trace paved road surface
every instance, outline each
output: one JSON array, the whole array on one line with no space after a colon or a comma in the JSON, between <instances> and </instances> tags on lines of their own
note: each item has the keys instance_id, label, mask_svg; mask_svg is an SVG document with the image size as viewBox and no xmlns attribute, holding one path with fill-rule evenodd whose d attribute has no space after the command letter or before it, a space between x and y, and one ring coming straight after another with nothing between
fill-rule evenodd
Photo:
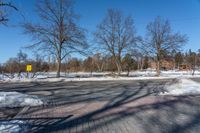
<instances>
[{"instance_id":1,"label":"paved road surface","mask_svg":"<svg viewBox=\"0 0 200 133\"><path fill-rule=\"evenodd\" d=\"M55 132L58 133L85 133L89 132L94 133L185 133L200 133L200 96L184 96L180 97L164 96L158 96L158 93L162 93L164 85L173 83L176 80L158 80L154 81L149 80L145 81L125 81L81 82L68 82L46 83L31 83L9 84L0 84L0 91L16 91L28 94L36 95L43 99L46 102L44 106L36 107L30 107L11 109L0 109L0 121L9 120L22 120L26 122L26 125L19 125L25 127L28 133L32 132L49 133ZM200 80L198 79L195 81L199 82Z\"/></svg>"}]
</instances>

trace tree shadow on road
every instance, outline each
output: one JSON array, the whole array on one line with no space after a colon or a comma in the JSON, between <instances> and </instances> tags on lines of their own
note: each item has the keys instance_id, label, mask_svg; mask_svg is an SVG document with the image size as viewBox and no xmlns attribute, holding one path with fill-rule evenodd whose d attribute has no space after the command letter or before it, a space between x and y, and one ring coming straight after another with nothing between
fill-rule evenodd
<instances>
[{"instance_id":1,"label":"tree shadow on road","mask_svg":"<svg viewBox=\"0 0 200 133\"><path fill-rule=\"evenodd\" d=\"M130 85L124 84L120 85L121 89L118 90L118 93L112 94L113 91L109 91L110 99L106 96L98 94L103 94L108 92L106 88L95 91L90 91L82 95L80 94L71 94L71 97L75 96L76 101L71 100L71 104L79 104L84 102L89 104L91 102L102 102L104 98L106 102L100 106L96 107L93 109L88 108L86 112L79 115L75 114L72 110L69 114L69 112L65 112L61 115L68 115L65 117L54 117L50 115L55 115L52 109L58 110L63 108L63 106L71 106L69 101L67 101L67 98L59 99L57 100L64 101L57 104L44 107L38 107L32 108L28 111L23 114L21 119L27 122L30 128L31 132L51 133L52 132L63 132L61 131L70 132L82 133L89 132L107 132L111 131L118 132L135 132L133 131L142 132L152 133L161 132L175 132L173 133L182 132L186 132L199 131L200 119L199 121L200 115L199 103L200 97L198 96L184 96L180 97L162 96L153 96L160 92L158 91L156 92L152 90L157 90L162 89L164 83L159 83L153 87L151 81L137 83L139 87L133 89ZM85 110L82 108L93 107L94 106L86 106L75 108L78 110ZM36 112L42 112L40 113L36 113L36 115L30 115ZM40 116L47 115L45 119ZM96 95L96 98L90 96L92 95ZM50 111L44 112L45 109Z\"/></svg>"}]
</instances>

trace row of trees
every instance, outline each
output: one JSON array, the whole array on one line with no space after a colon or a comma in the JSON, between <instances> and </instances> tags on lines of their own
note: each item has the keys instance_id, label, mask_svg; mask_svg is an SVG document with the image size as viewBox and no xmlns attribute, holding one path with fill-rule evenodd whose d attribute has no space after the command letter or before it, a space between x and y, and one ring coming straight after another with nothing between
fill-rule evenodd
<instances>
[{"instance_id":1,"label":"row of trees","mask_svg":"<svg viewBox=\"0 0 200 133\"><path fill-rule=\"evenodd\" d=\"M142 68L148 64L143 62L148 62L149 58L156 61L157 66L156 68L158 77L160 74L161 62L165 57L166 53L171 53L174 51L179 51L184 44L188 42L187 36L179 33L174 33L171 28L169 21L158 17L147 25L146 30L146 36L144 37L137 35L136 30L132 16L125 16L120 10L109 9L102 21L97 25L97 29L94 33L94 38L95 42L92 44L88 44L86 37L86 30L78 25L79 16L73 11L74 5L73 0L38 0L36 4L37 13L40 20L34 24L30 22L24 22L22 26L24 33L29 35L32 37L33 45L26 47L35 50L52 57L56 59L56 63L57 77L60 77L60 73L63 62L73 53L78 53L89 58L76 64L84 64L84 66L90 65L90 70L91 72L92 63L98 71L103 70L105 65L109 65L108 70L113 70L117 69L119 75L124 69L131 70L133 64ZM104 55L99 63L94 59L96 51L102 55Z\"/></svg>"},{"instance_id":2,"label":"row of trees","mask_svg":"<svg viewBox=\"0 0 200 133\"><path fill-rule=\"evenodd\" d=\"M73 72L85 71L86 72L106 72L104 71L116 72L118 69L116 64L115 63L115 58L111 56L107 55L103 55L99 53L96 54L87 58L83 60L76 58L69 58L62 63L61 64L61 71L66 73ZM20 77L22 73L26 72L26 64L32 64L33 68L33 76L39 72L46 72L55 71L57 70L56 59L49 59L48 61L44 61L44 58L43 58L37 54L36 54L34 59L29 59L26 53L19 51L15 58L11 58L5 63L0 66L0 72L3 73L8 73L12 74L9 76L14 76L15 73L18 73L19 78ZM174 65L172 69L180 69L179 67L184 64L187 64L188 67L195 72L195 70L200 68L200 50L197 51L199 52L194 52L190 50L188 51L183 53L174 51L171 53L163 53L165 60L167 60L174 63L172 64ZM122 59L122 70L127 72L128 76L130 71L139 70L145 70L149 68L151 68L151 63L155 61L154 57L143 56L142 53L136 52L133 54L126 54Z\"/></svg>"},{"instance_id":3,"label":"row of trees","mask_svg":"<svg viewBox=\"0 0 200 133\"><path fill-rule=\"evenodd\" d=\"M26 65L28 64L32 64L33 69L32 73L33 71L33 75L34 77L37 72L46 72L50 70L49 68L49 64L48 63L43 61L43 60L40 56L36 54L35 57L35 59L29 59L27 54L21 51L19 51L19 52L16 56L16 57L11 58L5 63L0 65L0 72L4 74L8 73L10 74L6 76L9 76L14 77L14 74L17 73L18 73L18 77L23 76L20 74L24 74L25 71L26 73Z\"/></svg>"}]
</instances>

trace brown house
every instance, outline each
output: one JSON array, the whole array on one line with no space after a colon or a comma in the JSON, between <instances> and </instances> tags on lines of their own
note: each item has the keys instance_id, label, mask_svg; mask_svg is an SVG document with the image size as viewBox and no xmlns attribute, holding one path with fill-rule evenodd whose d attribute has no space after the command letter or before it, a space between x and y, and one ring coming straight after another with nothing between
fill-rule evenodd
<instances>
[{"instance_id":1,"label":"brown house","mask_svg":"<svg viewBox=\"0 0 200 133\"><path fill-rule=\"evenodd\" d=\"M189 65L185 63L184 63L180 65L179 66L179 70L191 70L192 69L191 65Z\"/></svg>"},{"instance_id":2,"label":"brown house","mask_svg":"<svg viewBox=\"0 0 200 133\"><path fill-rule=\"evenodd\" d=\"M163 60L161 63L161 69L164 70L173 70L175 66L175 63L173 61L169 60ZM182 71L186 70L184 71L188 70L191 70L191 65L184 63L178 66L179 71L180 70L184 70ZM151 67L149 68L156 69L156 63L157 62L153 61L151 62L150 62L149 66Z\"/></svg>"},{"instance_id":3,"label":"brown house","mask_svg":"<svg viewBox=\"0 0 200 133\"><path fill-rule=\"evenodd\" d=\"M170 70L174 69L175 64L174 63L173 61L168 60L165 60L161 61L161 69L164 70ZM150 62L150 68L155 69L156 69L156 65L157 66L155 61L151 61L153 62Z\"/></svg>"}]
</instances>

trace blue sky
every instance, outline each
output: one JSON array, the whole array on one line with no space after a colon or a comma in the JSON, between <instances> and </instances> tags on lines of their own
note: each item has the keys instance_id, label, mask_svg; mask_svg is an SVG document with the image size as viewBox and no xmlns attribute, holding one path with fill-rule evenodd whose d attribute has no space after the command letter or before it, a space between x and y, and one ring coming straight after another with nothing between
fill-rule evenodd
<instances>
[{"instance_id":1,"label":"blue sky","mask_svg":"<svg viewBox=\"0 0 200 133\"><path fill-rule=\"evenodd\" d=\"M92 33L96 30L96 25L100 23L106 12L108 8L120 9L126 15L132 15L134 19L138 35L144 36L147 23L153 20L157 16L169 19L172 27L175 32L177 31L188 35L189 39L189 43L184 46L184 50L191 49L195 51L200 49L200 0L75 0L75 11L81 16L79 24L84 28L88 30L88 36L91 41L92 37ZM24 20L24 18L19 14L23 14L25 17L25 20L30 21L37 22L38 18L34 8L35 3L38 0L11 0L19 9L21 13L13 12L10 18L9 27L0 26L0 63L3 63L11 57L15 57L17 53L22 47L32 43L30 37L23 34L23 30L17 25ZM31 58L32 52L28 50L24 50Z\"/></svg>"}]
</instances>

